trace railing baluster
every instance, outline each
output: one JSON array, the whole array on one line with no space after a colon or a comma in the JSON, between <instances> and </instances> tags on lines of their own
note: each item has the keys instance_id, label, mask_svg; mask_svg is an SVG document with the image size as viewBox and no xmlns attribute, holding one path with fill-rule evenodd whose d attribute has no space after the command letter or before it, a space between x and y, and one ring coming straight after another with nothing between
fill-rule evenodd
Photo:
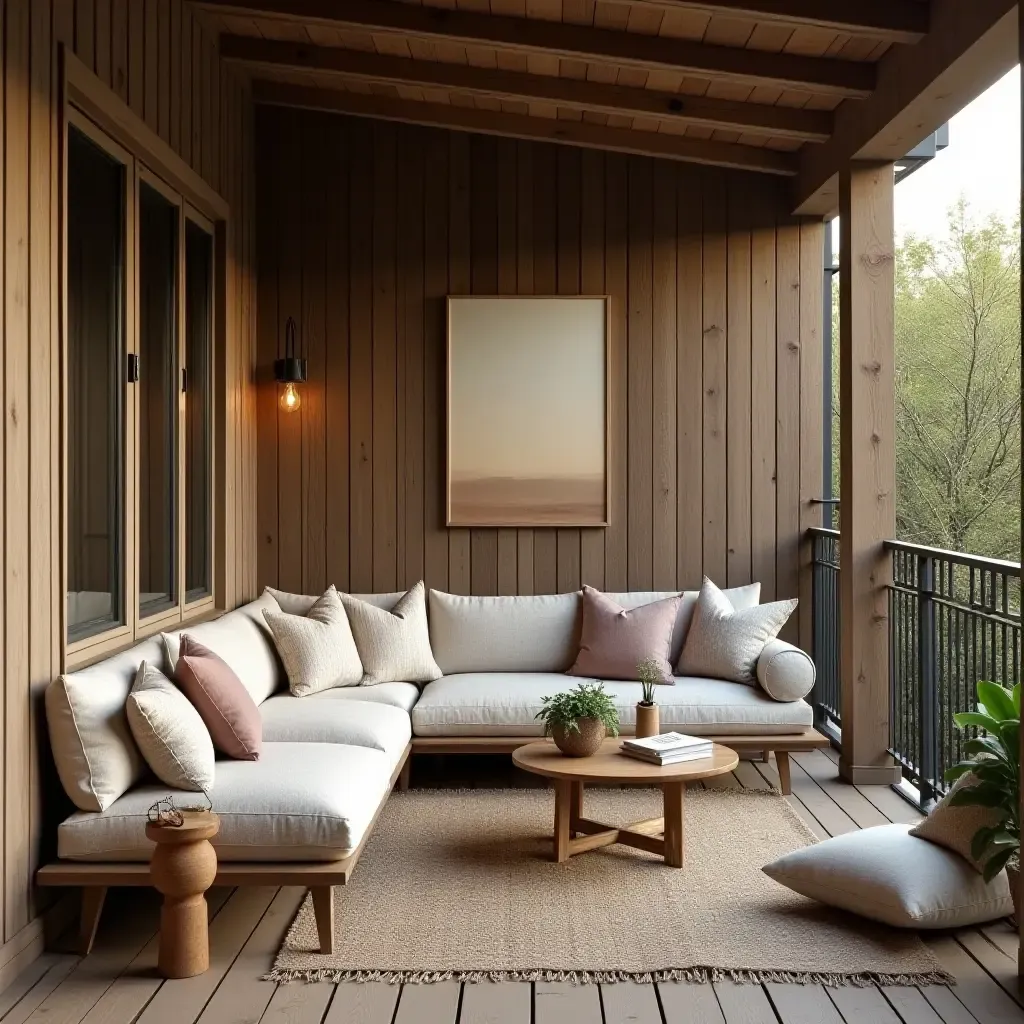
<instances>
[{"instance_id":1,"label":"railing baluster","mask_svg":"<svg viewBox=\"0 0 1024 1024\"><path fill-rule=\"evenodd\" d=\"M930 555L919 555L917 562L917 599L918 603L917 638L917 665L920 679L918 720L920 739L919 787L921 803L926 807L935 800L937 792L937 777L938 755L936 739L937 681L935 653L934 562Z\"/></svg>"}]
</instances>

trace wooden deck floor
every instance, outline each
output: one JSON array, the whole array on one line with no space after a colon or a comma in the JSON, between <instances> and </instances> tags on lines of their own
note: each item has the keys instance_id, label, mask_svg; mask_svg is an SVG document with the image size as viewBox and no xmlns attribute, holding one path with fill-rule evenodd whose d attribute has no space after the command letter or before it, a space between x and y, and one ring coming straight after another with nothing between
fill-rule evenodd
<instances>
[{"instance_id":1,"label":"wooden deck floor","mask_svg":"<svg viewBox=\"0 0 1024 1024\"><path fill-rule=\"evenodd\" d=\"M126 890L116 894L103 923L94 953L87 959L47 952L0 995L0 1021L7 1024L304 1024L718 1024L989 1024L1024 1021L1024 1005L1017 993L1017 936L1007 923L926 938L936 955L959 981L954 987L829 989L817 986L780 985L688 984L583 986L548 984L444 984L416 986L302 984L278 985L261 981L303 896L298 888L266 888L211 892L211 968L206 975L185 981L163 982L155 976L157 905L152 893ZM912 808L886 788L855 789L838 782L834 755L821 751L795 756L792 804L821 838L885 822L916 820ZM761 788L777 782L773 764L742 762L734 774L715 781L718 786ZM429 762L414 774L414 784L468 785L457 758L449 760L440 774L437 762ZM504 760L472 765L477 785L493 785L509 775Z\"/></svg>"}]
</instances>

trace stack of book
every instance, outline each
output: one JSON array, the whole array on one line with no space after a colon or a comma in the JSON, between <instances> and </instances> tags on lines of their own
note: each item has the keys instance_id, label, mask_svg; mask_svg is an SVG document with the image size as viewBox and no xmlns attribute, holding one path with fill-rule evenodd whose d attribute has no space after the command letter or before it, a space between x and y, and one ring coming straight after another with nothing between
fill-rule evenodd
<instances>
[{"instance_id":1,"label":"stack of book","mask_svg":"<svg viewBox=\"0 0 1024 1024\"><path fill-rule=\"evenodd\" d=\"M621 751L629 756L657 765L667 765L710 757L713 749L713 741L707 738L690 736L674 732L670 732L642 739L625 739L621 746Z\"/></svg>"}]
</instances>

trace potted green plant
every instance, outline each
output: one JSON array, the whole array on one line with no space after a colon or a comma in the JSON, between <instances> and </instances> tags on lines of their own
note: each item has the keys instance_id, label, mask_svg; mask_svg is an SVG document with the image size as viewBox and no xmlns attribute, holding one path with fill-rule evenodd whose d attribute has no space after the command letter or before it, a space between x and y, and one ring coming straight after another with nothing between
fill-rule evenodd
<instances>
[{"instance_id":1,"label":"potted green plant","mask_svg":"<svg viewBox=\"0 0 1024 1024\"><path fill-rule=\"evenodd\" d=\"M975 860L983 863L983 877L989 882L1006 867L1015 906L1018 900L1020 829L1019 745L1021 696L1020 683L1011 689L994 682L980 681L977 685L977 705L974 711L955 714L954 721L960 729L977 728L983 732L965 742L964 751L971 757L949 768L944 776L952 783L970 772L978 779L977 784L957 790L950 800L950 806L971 806L988 808L995 812L996 822L978 829L972 840L971 853Z\"/></svg>"},{"instance_id":2,"label":"potted green plant","mask_svg":"<svg viewBox=\"0 0 1024 1024\"><path fill-rule=\"evenodd\" d=\"M590 684L581 683L571 690L543 698L544 707L535 716L545 723L545 735L551 735L562 754L575 757L590 756L596 752L607 734L618 735L619 721L615 705L601 683Z\"/></svg>"},{"instance_id":3,"label":"potted green plant","mask_svg":"<svg viewBox=\"0 0 1024 1024\"><path fill-rule=\"evenodd\" d=\"M636 706L636 727L635 734L638 739L658 735L660 731L659 710L654 698L656 685L661 681L661 674L658 663L652 658L645 658L638 663L637 674L642 687L642 699Z\"/></svg>"}]
</instances>

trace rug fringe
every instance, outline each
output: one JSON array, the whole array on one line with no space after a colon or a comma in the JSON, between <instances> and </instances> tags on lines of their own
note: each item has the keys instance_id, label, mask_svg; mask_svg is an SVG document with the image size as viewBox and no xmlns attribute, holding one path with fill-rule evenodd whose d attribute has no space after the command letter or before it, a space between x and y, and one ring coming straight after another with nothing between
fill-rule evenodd
<instances>
[{"instance_id":1,"label":"rug fringe","mask_svg":"<svg viewBox=\"0 0 1024 1024\"><path fill-rule=\"evenodd\" d=\"M576 985L630 982L645 984L669 982L705 983L728 981L744 984L764 984L768 983L866 987L874 985L889 986L954 985L956 979L946 971L899 974L865 972L856 974L759 970L729 970L712 967L692 967L643 972L615 971L566 971L541 969L520 971L400 971L344 970L325 968L276 968L263 976L263 980L278 983L305 982L415 984L432 984L448 981L464 983L503 982L558 982Z\"/></svg>"}]
</instances>

